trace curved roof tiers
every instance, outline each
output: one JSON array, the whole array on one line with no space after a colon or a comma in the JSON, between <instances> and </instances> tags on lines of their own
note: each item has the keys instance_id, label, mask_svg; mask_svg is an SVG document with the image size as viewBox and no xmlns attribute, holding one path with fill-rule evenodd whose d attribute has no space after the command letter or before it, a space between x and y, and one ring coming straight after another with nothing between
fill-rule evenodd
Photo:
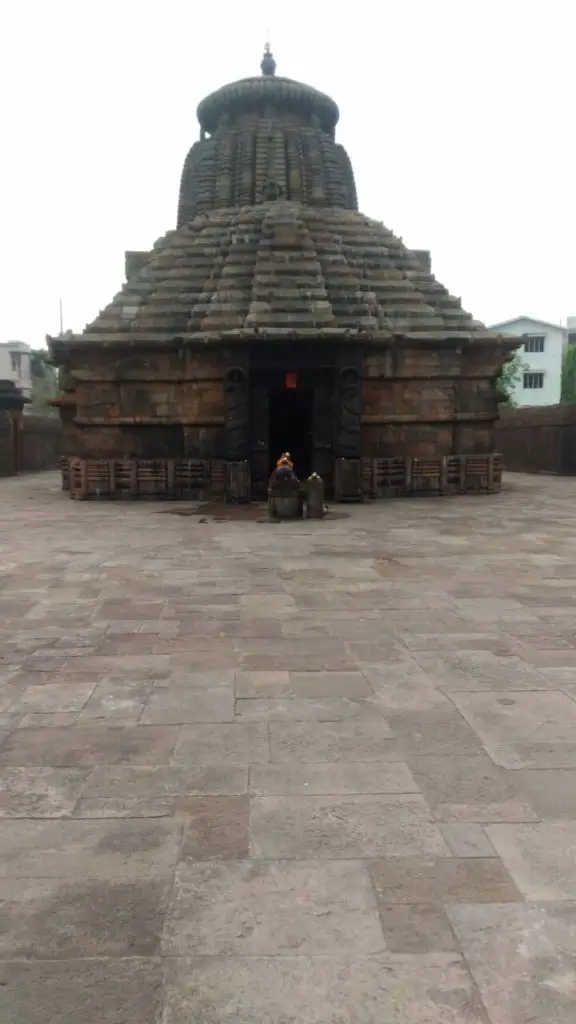
<instances>
[{"instance_id":1,"label":"curved roof tiers","mask_svg":"<svg viewBox=\"0 0 576 1024\"><path fill-rule=\"evenodd\" d=\"M253 206L208 211L159 241L134 277L85 331L83 341L113 344L177 342L190 338L202 341L264 339L357 339L392 342L398 336L432 344L451 339L463 344L489 335L422 266L417 257L383 226L360 214L334 207L322 209L288 200L277 200Z\"/></svg>"},{"instance_id":2,"label":"curved roof tiers","mask_svg":"<svg viewBox=\"0 0 576 1024\"><path fill-rule=\"evenodd\" d=\"M424 254L411 251L388 229L358 212L353 170L346 151L334 140L339 111L332 99L309 86L275 75L275 61L267 46L259 75L224 86L199 103L200 138L186 156L180 187L177 230L168 232L149 252L126 253L127 281L121 291L82 334L49 340L55 360L76 345L163 345L251 338L354 339L391 344L400 338L431 344L482 341L511 345L476 322L432 275Z\"/></svg>"}]
</instances>

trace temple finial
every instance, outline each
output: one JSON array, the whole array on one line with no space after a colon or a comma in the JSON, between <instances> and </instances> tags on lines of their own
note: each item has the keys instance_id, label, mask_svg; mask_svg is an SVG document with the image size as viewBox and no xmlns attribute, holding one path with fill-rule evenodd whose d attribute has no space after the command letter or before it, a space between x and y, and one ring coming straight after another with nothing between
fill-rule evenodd
<instances>
[{"instance_id":1,"label":"temple finial","mask_svg":"<svg viewBox=\"0 0 576 1024\"><path fill-rule=\"evenodd\" d=\"M270 43L266 41L263 57L260 66L263 75L274 76L276 69L276 63L271 52Z\"/></svg>"}]
</instances>

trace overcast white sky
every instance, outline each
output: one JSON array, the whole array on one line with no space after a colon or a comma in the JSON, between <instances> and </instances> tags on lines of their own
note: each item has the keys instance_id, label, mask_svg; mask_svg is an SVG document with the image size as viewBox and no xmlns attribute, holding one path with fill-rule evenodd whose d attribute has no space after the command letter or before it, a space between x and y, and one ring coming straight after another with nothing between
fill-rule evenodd
<instances>
[{"instance_id":1,"label":"overcast white sky","mask_svg":"<svg viewBox=\"0 0 576 1024\"><path fill-rule=\"evenodd\" d=\"M575 0L358 0L354 3L297 0L207 3L202 0L0 0L0 110L3 151L0 163L1 282L0 337L42 345L46 333L57 333L59 297L63 296L65 327L80 331L112 297L123 282L124 249L147 248L175 223L179 178L186 151L198 135L195 107L207 93L228 81L258 73L268 27L279 73L309 83L332 95L342 111L337 138L347 147L355 170L361 210L389 226L412 247L431 249L435 275L479 318L489 323L524 313L555 321L576 313L575 91L574 56Z\"/></svg>"}]
</instances>

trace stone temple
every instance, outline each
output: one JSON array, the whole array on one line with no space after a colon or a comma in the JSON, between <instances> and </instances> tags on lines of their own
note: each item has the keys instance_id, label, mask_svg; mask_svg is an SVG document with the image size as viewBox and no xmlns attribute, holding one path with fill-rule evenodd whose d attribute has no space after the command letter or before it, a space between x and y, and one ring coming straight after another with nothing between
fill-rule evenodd
<instances>
[{"instance_id":1,"label":"stone temple","mask_svg":"<svg viewBox=\"0 0 576 1024\"><path fill-rule=\"evenodd\" d=\"M290 450L299 477L318 471L334 501L417 493L495 490L500 486L501 462L494 450L494 426L498 416L497 377L518 341L487 331L432 275L428 252L410 250L389 229L359 212L352 164L335 135L339 112L332 99L313 88L276 75L276 64L267 46L259 75L226 85L203 100L197 110L201 133L184 160L176 225L147 252L126 252L126 284L82 334L49 339L51 356L60 369L60 410L64 429L63 475L72 497L218 497L242 501L265 496L268 475L281 451Z\"/></svg>"}]
</instances>

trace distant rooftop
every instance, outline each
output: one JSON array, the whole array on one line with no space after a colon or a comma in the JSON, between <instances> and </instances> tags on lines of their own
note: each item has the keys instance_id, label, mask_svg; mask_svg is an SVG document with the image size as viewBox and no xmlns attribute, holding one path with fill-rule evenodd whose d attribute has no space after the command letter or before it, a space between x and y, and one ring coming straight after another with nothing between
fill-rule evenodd
<instances>
[{"instance_id":1,"label":"distant rooftop","mask_svg":"<svg viewBox=\"0 0 576 1024\"><path fill-rule=\"evenodd\" d=\"M490 330L500 329L504 329L508 326L518 323L519 321L526 320L536 324L564 331L568 329L564 325L543 320L533 316L524 314L490 325Z\"/></svg>"}]
</instances>

